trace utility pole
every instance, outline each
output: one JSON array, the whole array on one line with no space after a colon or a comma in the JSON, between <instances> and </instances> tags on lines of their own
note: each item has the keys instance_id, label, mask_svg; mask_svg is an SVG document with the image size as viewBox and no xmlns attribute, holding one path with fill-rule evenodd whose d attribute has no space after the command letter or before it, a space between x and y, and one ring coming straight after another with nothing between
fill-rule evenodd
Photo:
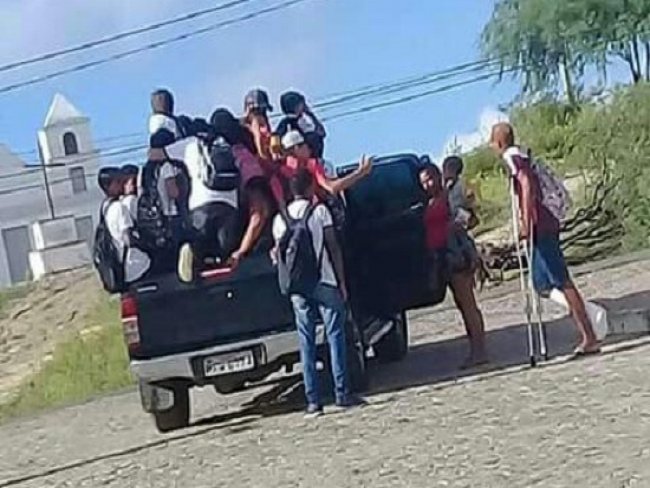
<instances>
[{"instance_id":1,"label":"utility pole","mask_svg":"<svg viewBox=\"0 0 650 488\"><path fill-rule=\"evenodd\" d=\"M45 187L46 199L51 219L54 220L56 216L55 213L55 209L48 177L47 170L42 151L40 141L37 141L37 145L40 164L42 170L44 183Z\"/></svg>"}]
</instances>

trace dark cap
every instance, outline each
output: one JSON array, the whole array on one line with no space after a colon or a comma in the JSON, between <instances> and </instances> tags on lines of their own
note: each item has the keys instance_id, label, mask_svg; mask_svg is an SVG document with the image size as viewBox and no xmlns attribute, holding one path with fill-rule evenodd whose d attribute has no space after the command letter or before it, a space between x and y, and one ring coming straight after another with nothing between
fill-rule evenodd
<instances>
[{"instance_id":1,"label":"dark cap","mask_svg":"<svg viewBox=\"0 0 650 488\"><path fill-rule=\"evenodd\" d=\"M270 103L268 95L264 90L258 89L253 89L247 93L245 98L244 105L245 110L250 108L255 109L259 109L266 110L272 113L273 109Z\"/></svg>"},{"instance_id":2,"label":"dark cap","mask_svg":"<svg viewBox=\"0 0 650 488\"><path fill-rule=\"evenodd\" d=\"M109 187L116 179L121 177L121 172L119 168L115 167L104 167L99 170L98 175L98 184L104 193L108 193Z\"/></svg>"},{"instance_id":3,"label":"dark cap","mask_svg":"<svg viewBox=\"0 0 650 488\"><path fill-rule=\"evenodd\" d=\"M305 103L305 97L301 94L294 91L284 93L281 97L280 101L282 112L288 115L296 113L298 107L301 103Z\"/></svg>"},{"instance_id":4,"label":"dark cap","mask_svg":"<svg viewBox=\"0 0 650 488\"><path fill-rule=\"evenodd\" d=\"M139 170L138 166L131 164L127 164L123 166L122 166L120 170L123 177L137 177L139 172Z\"/></svg>"}]
</instances>

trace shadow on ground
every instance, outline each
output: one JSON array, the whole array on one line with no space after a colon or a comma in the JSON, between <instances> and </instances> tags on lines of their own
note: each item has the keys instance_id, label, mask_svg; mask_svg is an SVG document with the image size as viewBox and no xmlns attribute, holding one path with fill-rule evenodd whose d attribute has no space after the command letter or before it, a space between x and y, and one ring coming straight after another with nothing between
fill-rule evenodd
<instances>
[{"instance_id":1,"label":"shadow on ground","mask_svg":"<svg viewBox=\"0 0 650 488\"><path fill-rule=\"evenodd\" d=\"M377 394L394 392L416 387L438 384L489 373L515 374L520 370L516 366L525 367L530 362L527 350L527 328L525 322L517 325L487 331L487 340L491 361L489 366L471 370L459 370L467 354L467 343L464 336L427 343L412 345L406 359L394 364L380 364L376 361L370 362L371 384L366 394L370 397ZM256 396L238 411L227 415L218 415L198 421L196 425L204 426L218 424L246 416L265 417L285 414L302 410L304 401L300 375L293 375L282 379L270 389ZM568 317L546 323L547 342L551 359L570 355L577 341L577 335L572 322ZM633 294L615 299L598 299L594 301L603 305L611 313L650 307L650 291ZM629 342L630 337L615 337L607 340L608 344ZM325 383L322 392L327 392L332 387ZM616 351L644 345L625 347L617 347Z\"/></svg>"}]
</instances>

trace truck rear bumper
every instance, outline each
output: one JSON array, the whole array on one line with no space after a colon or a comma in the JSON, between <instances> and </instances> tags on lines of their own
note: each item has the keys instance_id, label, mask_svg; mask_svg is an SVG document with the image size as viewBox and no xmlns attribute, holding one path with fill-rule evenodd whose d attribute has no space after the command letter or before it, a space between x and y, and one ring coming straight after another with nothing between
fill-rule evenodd
<instances>
[{"instance_id":1,"label":"truck rear bumper","mask_svg":"<svg viewBox=\"0 0 650 488\"><path fill-rule=\"evenodd\" d=\"M153 382L171 379L179 379L196 380L197 376L192 366L193 361L197 358L239 351L245 349L262 348L263 354L258 367L273 363L284 356L299 352L299 344L297 331L289 331L266 336L255 339L215 346L201 350L144 360L132 360L130 364L131 371L137 378L146 382ZM323 327L319 326L317 333L317 344L323 344L325 340Z\"/></svg>"}]
</instances>

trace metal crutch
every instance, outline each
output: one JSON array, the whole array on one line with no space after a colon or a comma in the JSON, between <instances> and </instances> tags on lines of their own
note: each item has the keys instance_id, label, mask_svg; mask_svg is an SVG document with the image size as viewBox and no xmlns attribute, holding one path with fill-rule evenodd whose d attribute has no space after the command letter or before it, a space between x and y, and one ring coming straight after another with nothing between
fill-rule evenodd
<instances>
[{"instance_id":1,"label":"metal crutch","mask_svg":"<svg viewBox=\"0 0 650 488\"><path fill-rule=\"evenodd\" d=\"M519 240L519 211L513 179L510 182L511 193L513 232L513 239L515 244L520 275L520 286L525 305L525 313L527 321L527 337L529 358L531 367L535 367L537 364L535 351L533 325L532 324L531 295L527 290L527 286L521 251L521 244ZM530 270L530 260L527 264Z\"/></svg>"},{"instance_id":2,"label":"metal crutch","mask_svg":"<svg viewBox=\"0 0 650 488\"><path fill-rule=\"evenodd\" d=\"M543 312L541 304L541 296L535 289L533 281L532 266L535 251L534 240L534 232L531 231L526 252L526 258L528 262L529 290L532 303L532 314L535 316L538 330L538 341L540 354L546 362L549 358L547 343L546 330L545 322L543 320Z\"/></svg>"}]
</instances>

